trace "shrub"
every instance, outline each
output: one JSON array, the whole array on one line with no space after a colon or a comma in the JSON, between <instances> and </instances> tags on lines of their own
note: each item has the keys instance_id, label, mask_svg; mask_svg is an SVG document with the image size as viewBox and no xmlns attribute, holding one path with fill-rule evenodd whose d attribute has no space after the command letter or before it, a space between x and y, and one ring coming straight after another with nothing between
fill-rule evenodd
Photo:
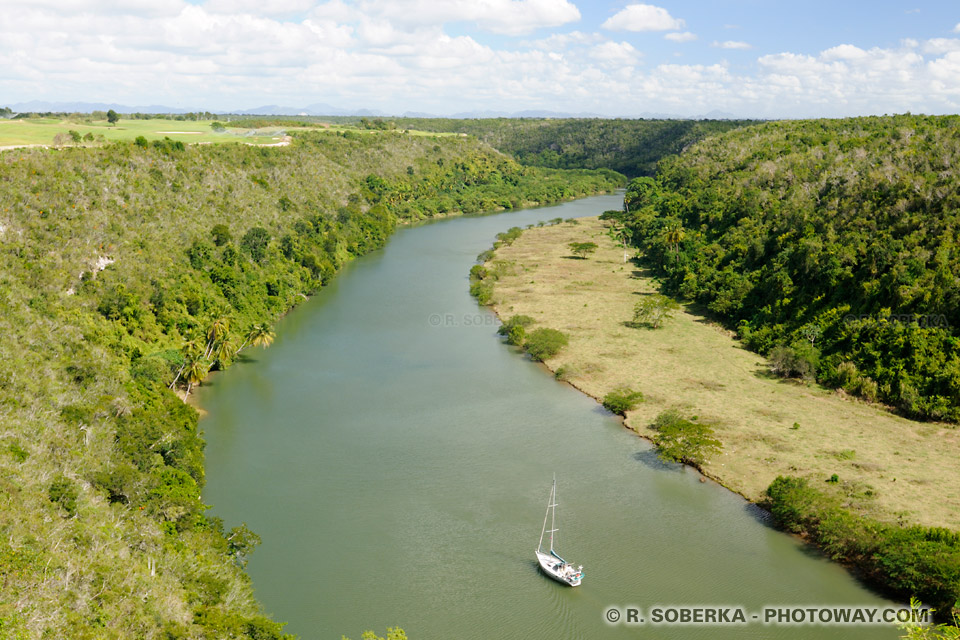
<instances>
[{"instance_id":1,"label":"shrub","mask_svg":"<svg viewBox=\"0 0 960 640\"><path fill-rule=\"evenodd\" d=\"M498 329L498 334L502 336L507 336L516 327L520 327L525 329L535 322L532 317L526 315L518 314L505 321Z\"/></svg>"},{"instance_id":2,"label":"shrub","mask_svg":"<svg viewBox=\"0 0 960 640\"><path fill-rule=\"evenodd\" d=\"M613 413L625 416L626 412L632 410L640 403L644 401L643 393L626 387L621 387L610 392L605 395L602 401L602 405L609 411Z\"/></svg>"},{"instance_id":3,"label":"shrub","mask_svg":"<svg viewBox=\"0 0 960 640\"><path fill-rule=\"evenodd\" d=\"M231 242L232 238L228 225L222 223L218 223L211 228L211 236L215 245L219 247Z\"/></svg>"},{"instance_id":4,"label":"shrub","mask_svg":"<svg viewBox=\"0 0 960 640\"><path fill-rule=\"evenodd\" d=\"M514 346L519 346L524 343L526 335L526 329L522 326L518 325L511 328L508 333L506 339L507 343Z\"/></svg>"},{"instance_id":5,"label":"shrub","mask_svg":"<svg viewBox=\"0 0 960 640\"><path fill-rule=\"evenodd\" d=\"M687 463L699 467L705 463L710 456L720 453L722 446L720 441L714 437L714 430L711 425L686 419L674 410L668 410L658 415L652 426L657 432L654 438L654 443L658 449L658 455L664 460Z\"/></svg>"},{"instance_id":6,"label":"shrub","mask_svg":"<svg viewBox=\"0 0 960 640\"><path fill-rule=\"evenodd\" d=\"M483 281L477 281L470 285L469 293L476 298L479 304L484 305L488 305L492 301L493 291L493 285L491 282Z\"/></svg>"},{"instance_id":7,"label":"shrub","mask_svg":"<svg viewBox=\"0 0 960 640\"><path fill-rule=\"evenodd\" d=\"M541 328L533 331L529 334L523 346L533 359L539 361L543 361L556 355L562 348L568 344L568 337L558 330L547 328Z\"/></svg>"},{"instance_id":8,"label":"shrub","mask_svg":"<svg viewBox=\"0 0 960 640\"><path fill-rule=\"evenodd\" d=\"M563 365L558 367L554 373L555 379L561 381L567 381L579 374L579 370L572 365Z\"/></svg>"},{"instance_id":9,"label":"shrub","mask_svg":"<svg viewBox=\"0 0 960 640\"><path fill-rule=\"evenodd\" d=\"M478 264L471 267L469 276L471 282L475 282L486 278L488 273L487 269L483 266Z\"/></svg>"},{"instance_id":10,"label":"shrub","mask_svg":"<svg viewBox=\"0 0 960 640\"><path fill-rule=\"evenodd\" d=\"M498 243L509 246L522 234L523 230L518 227L511 227L508 231L497 234L496 239Z\"/></svg>"},{"instance_id":11,"label":"shrub","mask_svg":"<svg viewBox=\"0 0 960 640\"><path fill-rule=\"evenodd\" d=\"M241 240L241 249L247 252L255 262L260 262L266 254L266 249L270 239L270 235L268 231L261 227L251 227L245 234Z\"/></svg>"},{"instance_id":12,"label":"shrub","mask_svg":"<svg viewBox=\"0 0 960 640\"><path fill-rule=\"evenodd\" d=\"M836 498L811 487L806 479L779 476L767 489L767 506L780 526L794 532L805 534L834 559L852 563L861 569L864 576L905 598L915 596L930 604L942 619L949 617L952 608L960 597L960 533L938 528L915 526L906 528L889 524L858 515L841 506Z\"/></svg>"},{"instance_id":13,"label":"shrub","mask_svg":"<svg viewBox=\"0 0 960 640\"><path fill-rule=\"evenodd\" d=\"M815 378L819 362L819 350L808 342L802 341L790 346L778 345L773 348L768 356L770 371L780 377L796 377L811 380Z\"/></svg>"},{"instance_id":14,"label":"shrub","mask_svg":"<svg viewBox=\"0 0 960 640\"><path fill-rule=\"evenodd\" d=\"M50 501L57 504L71 517L76 514L77 508L78 492L72 481L62 476L52 482L48 490L48 497Z\"/></svg>"},{"instance_id":15,"label":"shrub","mask_svg":"<svg viewBox=\"0 0 960 640\"><path fill-rule=\"evenodd\" d=\"M671 312L679 309L679 303L669 297L659 294L650 294L642 297L636 304L634 308L633 326L647 326L654 329L659 328L664 321L671 317Z\"/></svg>"}]
</instances>

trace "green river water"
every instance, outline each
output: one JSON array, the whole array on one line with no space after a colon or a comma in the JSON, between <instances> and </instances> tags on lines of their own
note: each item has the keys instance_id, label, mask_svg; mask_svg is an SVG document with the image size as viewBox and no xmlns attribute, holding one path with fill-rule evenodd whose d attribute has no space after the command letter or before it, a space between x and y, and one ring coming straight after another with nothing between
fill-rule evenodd
<instances>
[{"instance_id":1,"label":"green river water","mask_svg":"<svg viewBox=\"0 0 960 640\"><path fill-rule=\"evenodd\" d=\"M354 261L325 289L279 322L275 344L199 389L199 403L210 413L200 422L208 443L205 501L229 528L244 521L264 539L247 568L263 607L303 639L358 637L363 630L402 626L412 640L512 638L896 638L896 630L885 626L852 627L749 624L745 626L609 626L603 617L610 606L719 605L744 607L748 614L767 605L889 605L839 567L770 525L762 511L714 483L699 483L697 472L660 464L648 443L627 432L611 414L498 340L496 318L468 295L467 270L499 231L544 220L592 215L620 206L620 196L598 196L555 206L494 215L453 218L399 230L385 249ZM560 534L558 550L585 569L582 587L567 588L540 575L534 556L553 473L558 479Z\"/></svg>"}]
</instances>

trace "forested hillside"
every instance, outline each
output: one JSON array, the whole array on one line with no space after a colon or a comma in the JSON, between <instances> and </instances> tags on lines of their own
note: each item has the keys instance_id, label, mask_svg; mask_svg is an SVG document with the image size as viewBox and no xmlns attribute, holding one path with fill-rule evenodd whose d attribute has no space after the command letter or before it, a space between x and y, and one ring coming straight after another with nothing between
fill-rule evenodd
<instances>
[{"instance_id":1,"label":"forested hillside","mask_svg":"<svg viewBox=\"0 0 960 640\"><path fill-rule=\"evenodd\" d=\"M471 119L421 119L402 118L394 120L397 126L433 131L467 133L514 157L523 164L554 168L609 168L631 177L654 175L659 160L668 155L680 153L683 149L706 136L751 124L751 121L714 120L563 119L515 118Z\"/></svg>"},{"instance_id":2,"label":"forested hillside","mask_svg":"<svg viewBox=\"0 0 960 640\"><path fill-rule=\"evenodd\" d=\"M172 141L118 143L97 149L15 150L0 155L0 444L0 638L283 638L282 627L261 615L242 569L258 538L244 526L210 517L199 497L204 482L203 447L196 411L179 398L210 369L225 368L251 346L269 342L275 319L325 283L346 261L383 245L397 223L438 214L513 207L613 189L624 179L614 172L564 172L526 167L471 139L394 134L316 133L299 136L290 147L188 146Z\"/></svg>"},{"instance_id":3,"label":"forested hillside","mask_svg":"<svg viewBox=\"0 0 960 640\"><path fill-rule=\"evenodd\" d=\"M626 223L634 241L659 270L669 291L701 304L736 327L748 347L770 356L774 370L782 375L810 377L853 394L892 404L911 417L956 421L960 418L960 117L901 116L769 123L741 129L703 140L680 156L663 160L657 179L639 178L628 188Z\"/></svg>"}]
</instances>

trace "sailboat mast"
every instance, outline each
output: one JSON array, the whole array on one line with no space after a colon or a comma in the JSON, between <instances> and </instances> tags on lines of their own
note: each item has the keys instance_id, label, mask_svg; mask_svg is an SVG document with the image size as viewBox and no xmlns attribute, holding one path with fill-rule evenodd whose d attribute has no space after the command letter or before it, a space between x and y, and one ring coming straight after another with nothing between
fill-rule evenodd
<instances>
[{"instance_id":1,"label":"sailboat mast","mask_svg":"<svg viewBox=\"0 0 960 640\"><path fill-rule=\"evenodd\" d=\"M554 549L554 535L556 531L555 520L555 513L557 504L556 495L556 479L554 474L552 491L551 492L551 524L550 549L552 553Z\"/></svg>"},{"instance_id":2,"label":"sailboat mast","mask_svg":"<svg viewBox=\"0 0 960 640\"><path fill-rule=\"evenodd\" d=\"M547 509L545 513L545 517L542 529L541 536L538 546L537 551L540 552L542 548L543 537L544 537L546 530L546 525L548 517L550 513L550 504L553 502L552 495L548 501L548 505Z\"/></svg>"}]
</instances>

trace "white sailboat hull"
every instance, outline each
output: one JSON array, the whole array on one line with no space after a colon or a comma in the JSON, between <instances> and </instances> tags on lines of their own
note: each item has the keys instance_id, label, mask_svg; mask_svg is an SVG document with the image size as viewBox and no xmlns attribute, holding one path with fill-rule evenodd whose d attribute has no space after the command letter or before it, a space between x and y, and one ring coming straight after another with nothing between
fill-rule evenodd
<instances>
[{"instance_id":1,"label":"white sailboat hull","mask_svg":"<svg viewBox=\"0 0 960 640\"><path fill-rule=\"evenodd\" d=\"M570 586L580 586L582 579L582 572L574 568L571 564L567 563L555 556L550 554L544 553L538 550L536 553L539 565L542 571L549 577L563 584Z\"/></svg>"}]
</instances>

